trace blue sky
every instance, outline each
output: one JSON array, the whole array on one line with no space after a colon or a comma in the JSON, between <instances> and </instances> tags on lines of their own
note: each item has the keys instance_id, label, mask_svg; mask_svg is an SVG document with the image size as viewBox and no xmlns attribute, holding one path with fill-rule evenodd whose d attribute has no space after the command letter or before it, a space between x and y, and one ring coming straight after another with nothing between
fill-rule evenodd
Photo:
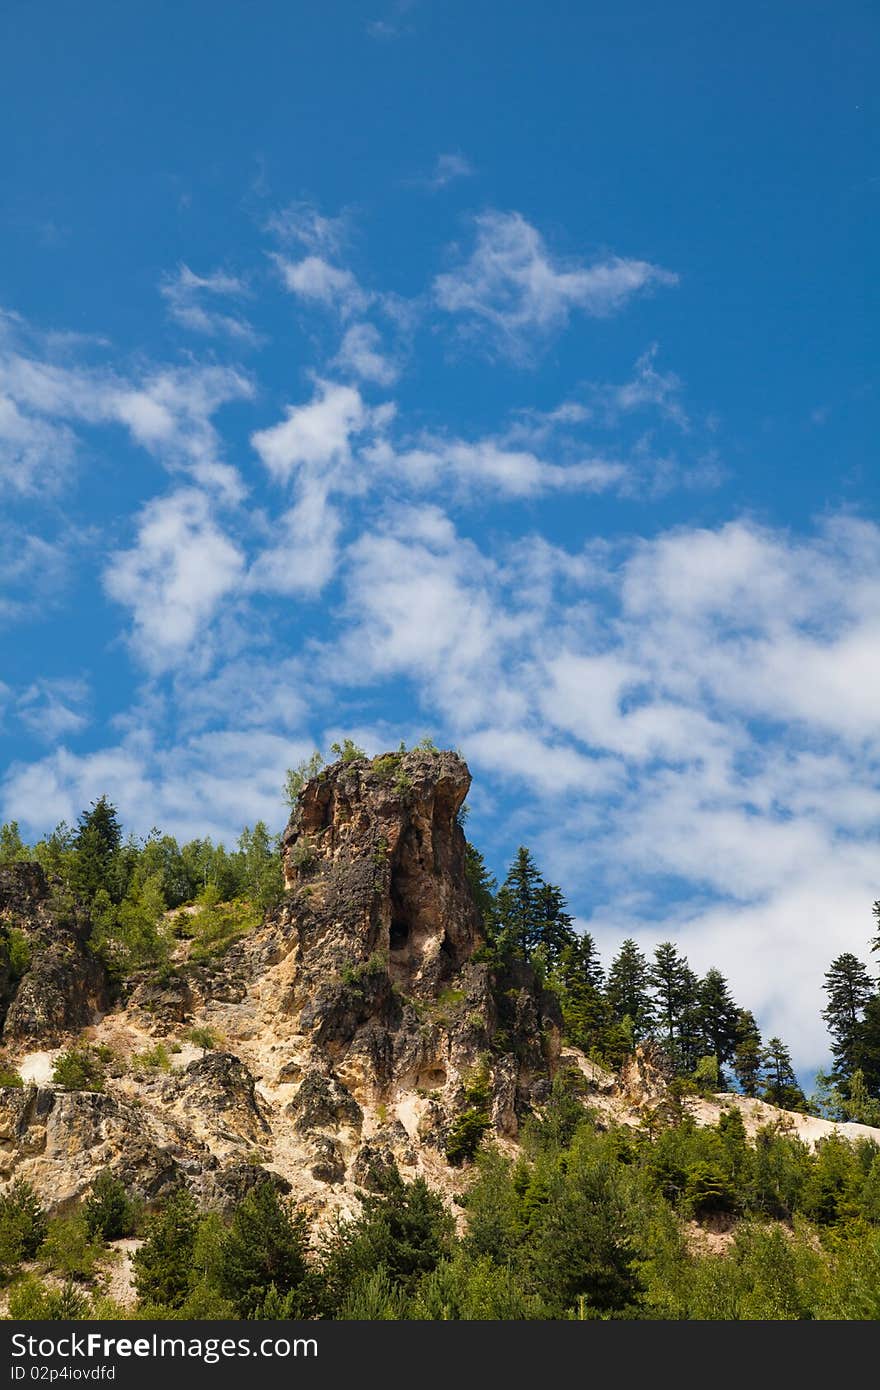
<instances>
[{"instance_id":1,"label":"blue sky","mask_svg":"<svg viewBox=\"0 0 880 1390\"><path fill-rule=\"evenodd\" d=\"M0 21L4 193L0 213L0 811L35 836L107 792L130 827L229 837L259 816L280 827L284 768L346 734L373 751L427 734L462 749L474 772L470 832L498 873L525 841L609 953L624 935L678 940L698 969L718 963L767 1028L783 1032L804 1069L824 1059L821 974L840 949L866 955L878 879L880 611L876 384L877 14L869 4L431 3L5 5Z\"/></svg>"}]
</instances>

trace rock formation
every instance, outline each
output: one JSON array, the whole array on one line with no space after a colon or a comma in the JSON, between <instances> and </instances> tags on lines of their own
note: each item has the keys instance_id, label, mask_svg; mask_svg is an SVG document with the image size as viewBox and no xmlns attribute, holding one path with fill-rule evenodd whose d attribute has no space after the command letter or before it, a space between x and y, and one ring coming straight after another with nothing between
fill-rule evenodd
<instances>
[{"instance_id":1,"label":"rock formation","mask_svg":"<svg viewBox=\"0 0 880 1390\"><path fill-rule=\"evenodd\" d=\"M499 979L486 959L483 929L466 874L466 842L457 818L471 779L460 756L421 751L337 762L306 784L283 837L285 901L214 966L178 962L171 978L131 981L124 1008L108 1009L103 971L87 950L88 926L72 911L65 918L52 909L50 888L37 866L18 865L0 875L1 921L21 927L31 946L31 966L19 982L6 981L4 1043L27 1077L36 1067L34 1048L69 1040L81 1029L120 1058L101 1094L58 1092L42 1074L37 1084L1 1092L0 1170L29 1178L52 1207L79 1197L98 1168L112 1166L149 1202L183 1180L203 1199L224 1206L267 1170L317 1212L348 1207L390 1163L442 1186L455 1185L446 1157L462 1115L513 1139L523 1112L546 1097L561 1047L558 1008L524 964ZM159 1039L166 1045L174 1070L149 1077L125 1062ZM195 1024L212 1029L223 1043L205 1055L185 1037Z\"/></svg>"}]
</instances>

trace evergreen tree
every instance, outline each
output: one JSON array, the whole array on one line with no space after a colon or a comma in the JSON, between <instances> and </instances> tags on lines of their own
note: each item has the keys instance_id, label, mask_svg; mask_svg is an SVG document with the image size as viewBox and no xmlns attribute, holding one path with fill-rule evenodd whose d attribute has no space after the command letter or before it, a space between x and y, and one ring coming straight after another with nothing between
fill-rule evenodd
<instances>
[{"instance_id":1,"label":"evergreen tree","mask_svg":"<svg viewBox=\"0 0 880 1390\"><path fill-rule=\"evenodd\" d=\"M516 954L527 960L540 939L541 921L541 894L544 883L528 849L521 846L496 899L496 905L500 934Z\"/></svg>"},{"instance_id":2,"label":"evergreen tree","mask_svg":"<svg viewBox=\"0 0 880 1390\"><path fill-rule=\"evenodd\" d=\"M245 826L238 841L238 852L242 865L242 892L260 912L265 912L279 903L283 892L283 878L280 851L277 838L271 837L264 821L257 821L252 830Z\"/></svg>"},{"instance_id":3,"label":"evergreen tree","mask_svg":"<svg viewBox=\"0 0 880 1390\"><path fill-rule=\"evenodd\" d=\"M21 838L18 822L13 820L0 826L0 866L26 861L33 856Z\"/></svg>"},{"instance_id":4,"label":"evergreen tree","mask_svg":"<svg viewBox=\"0 0 880 1390\"><path fill-rule=\"evenodd\" d=\"M833 961L825 977L825 989L828 995L828 1004L822 1014L832 1039L832 1054L835 1060L834 1073L837 1079L845 1084L860 1066L863 1043L863 1016L865 1008L874 992L871 980L866 967L851 953L843 953Z\"/></svg>"},{"instance_id":5,"label":"evergreen tree","mask_svg":"<svg viewBox=\"0 0 880 1390\"><path fill-rule=\"evenodd\" d=\"M575 945L578 939L573 927L573 918L566 909L566 903L561 891L557 886L543 882L538 891L538 917L536 945L543 947L548 964L552 967L566 948Z\"/></svg>"},{"instance_id":6,"label":"evergreen tree","mask_svg":"<svg viewBox=\"0 0 880 1390\"><path fill-rule=\"evenodd\" d=\"M656 1015L661 1040L673 1065L680 1069L681 1064L680 1049L678 1043L683 1011L691 1007L693 991L692 974L686 960L680 956L674 944L667 941L656 948L649 975L654 992Z\"/></svg>"},{"instance_id":7,"label":"evergreen tree","mask_svg":"<svg viewBox=\"0 0 880 1390\"><path fill-rule=\"evenodd\" d=\"M738 1039L739 1011L730 992L727 981L718 969L710 968L699 987L699 1026L707 1052L717 1058L720 1077L723 1083L723 1066L733 1058Z\"/></svg>"},{"instance_id":8,"label":"evergreen tree","mask_svg":"<svg viewBox=\"0 0 880 1390\"><path fill-rule=\"evenodd\" d=\"M749 1009L739 1009L737 1015L733 1067L734 1074L743 1094L753 1098L757 1096L760 1084L763 1053L763 1048L761 1034L753 1014Z\"/></svg>"},{"instance_id":9,"label":"evergreen tree","mask_svg":"<svg viewBox=\"0 0 880 1390\"><path fill-rule=\"evenodd\" d=\"M195 1200L186 1188L178 1188L168 1200L162 1210L149 1219L145 1242L134 1254L132 1260L135 1287L141 1303L164 1309L178 1309L185 1302L190 1286L194 1251L199 1221Z\"/></svg>"},{"instance_id":10,"label":"evergreen tree","mask_svg":"<svg viewBox=\"0 0 880 1390\"><path fill-rule=\"evenodd\" d=\"M653 1004L650 992L650 971L647 959L632 939L627 939L623 943L608 972L606 996L613 1020L624 1026L630 1037L632 1046L651 1035L654 1022Z\"/></svg>"},{"instance_id":11,"label":"evergreen tree","mask_svg":"<svg viewBox=\"0 0 880 1390\"><path fill-rule=\"evenodd\" d=\"M602 969L594 939L587 931L579 936L572 934L572 940L562 949L554 977L561 988L561 1001L564 1029L567 1038L587 1052L602 1051L610 1021L610 1013L603 991L604 981Z\"/></svg>"},{"instance_id":12,"label":"evergreen tree","mask_svg":"<svg viewBox=\"0 0 880 1390\"><path fill-rule=\"evenodd\" d=\"M306 1277L307 1222L303 1213L294 1213L280 1197L274 1183L265 1179L252 1188L236 1208L228 1235L223 1243L219 1275L221 1293L230 1300L239 1317L252 1317L265 1301L271 1289L282 1299L301 1290ZM301 1305L296 1312L302 1317L307 1310Z\"/></svg>"},{"instance_id":13,"label":"evergreen tree","mask_svg":"<svg viewBox=\"0 0 880 1390\"><path fill-rule=\"evenodd\" d=\"M487 938L493 939L497 927L495 895L497 888L497 881L488 869L483 856L469 840L465 843L465 867L466 875L474 900L479 911Z\"/></svg>"},{"instance_id":14,"label":"evergreen tree","mask_svg":"<svg viewBox=\"0 0 880 1390\"><path fill-rule=\"evenodd\" d=\"M89 902L100 888L105 888L117 903L122 895L113 875L114 863L122 845L122 832L116 809L103 794L79 819L73 842L72 887Z\"/></svg>"},{"instance_id":15,"label":"evergreen tree","mask_svg":"<svg viewBox=\"0 0 880 1390\"><path fill-rule=\"evenodd\" d=\"M784 1109L799 1110L805 1107L806 1099L798 1083L789 1051L780 1038L774 1037L769 1040L763 1053L762 1062L763 1078L760 1097L769 1103Z\"/></svg>"},{"instance_id":16,"label":"evergreen tree","mask_svg":"<svg viewBox=\"0 0 880 1390\"><path fill-rule=\"evenodd\" d=\"M707 1046L702 1030L700 981L694 972L684 960L680 977L677 1032L674 1056L678 1070L689 1075L695 1071Z\"/></svg>"}]
</instances>

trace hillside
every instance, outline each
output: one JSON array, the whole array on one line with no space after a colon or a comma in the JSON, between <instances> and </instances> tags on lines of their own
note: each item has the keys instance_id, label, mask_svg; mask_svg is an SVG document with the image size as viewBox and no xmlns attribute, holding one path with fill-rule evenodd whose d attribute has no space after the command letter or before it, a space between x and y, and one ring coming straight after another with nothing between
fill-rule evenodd
<instances>
[{"instance_id":1,"label":"hillside","mask_svg":"<svg viewBox=\"0 0 880 1390\"><path fill-rule=\"evenodd\" d=\"M47 1216L69 1224L108 1171L143 1212L138 1236L121 1239L122 1262L96 1252L92 1272L40 1260L22 1245L26 1269L48 1271L48 1289L63 1285L62 1273L93 1297L104 1267L116 1302L131 1305L130 1254L182 1190L227 1222L264 1199L308 1224L312 1252L348 1219L354 1229L382 1204L426 1188L441 1198L432 1218L448 1242L474 1240L474 1213L465 1193L486 1184L494 1162L497 1191L519 1170L521 1198L529 1165L561 1163L560 1174L575 1171L584 1145L618 1145L609 1192L638 1171L648 1173L636 1207L653 1193L685 1268L702 1232L720 1234L710 1257L722 1258L740 1227L754 1241L755 1218L786 1232L787 1249L821 1248L822 1225L875 1243L880 1205L880 1128L824 1120L731 1092L713 1095L677 1086L657 1044L638 1045L617 1070L598 1063L565 1039L559 997L528 960L492 954L473 889L459 814L471 777L460 756L423 750L339 761L305 782L281 842L285 893L261 921L212 958L196 959L184 914L167 914L177 933L170 961L116 980L90 945L92 925L80 904L63 899L38 864L22 863L0 868L0 914L9 940L26 941L26 968L8 962L2 979L5 1080L0 1090L0 1170L6 1197L26 1183ZM489 1311L485 1316L634 1315L651 1281L634 1273L649 1257L633 1245L617 1295L586 1274L555 1306L543 1286L525 1284L520 1312ZM748 1152L770 1154L779 1170L801 1163L801 1188L826 1181L820 1170L829 1153L841 1171L827 1180L844 1198L822 1214L778 1175L744 1177ZM656 1177L658 1152L670 1164L674 1136L682 1178ZM390 1276L386 1300L403 1317L403 1294ZM485 1244L470 1253L496 1265L500 1251ZM664 1315L655 1289L641 1316ZM798 1234L799 1211L813 1220L814 1235ZM840 1148L852 1154L852 1173L841 1170ZM17 1261L2 1257L14 1290ZM522 1217L510 1209L508 1239ZM607 1200L598 1192L583 1220Z\"/></svg>"}]
</instances>

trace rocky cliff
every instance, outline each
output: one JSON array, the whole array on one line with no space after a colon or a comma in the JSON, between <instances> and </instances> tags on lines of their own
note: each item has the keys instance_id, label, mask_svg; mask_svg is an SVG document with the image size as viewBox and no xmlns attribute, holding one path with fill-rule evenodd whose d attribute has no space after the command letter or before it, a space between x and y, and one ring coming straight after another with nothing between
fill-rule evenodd
<instances>
[{"instance_id":1,"label":"rocky cliff","mask_svg":"<svg viewBox=\"0 0 880 1390\"><path fill-rule=\"evenodd\" d=\"M188 964L183 947L172 971L130 982L124 1007L109 1008L104 973L88 949L88 922L53 906L51 887L35 865L16 866L0 875L0 914L7 956L0 945L0 991L5 1002L4 1047L28 1085L0 1090L0 1178L26 1176L51 1208L62 1208L81 1195L98 1169L110 1165L149 1202L184 1180L204 1202L227 1206L266 1170L316 1212L350 1209L384 1164L450 1188L456 1180L448 1161L460 1157L463 1135L493 1129L503 1143L515 1139L521 1114L546 1097L560 1051L559 1012L525 965L500 980L485 959L482 927L465 872L465 840L457 817L471 781L467 767L456 754L420 751L338 762L304 786L282 841L286 891L283 904L213 966ZM65 1092L50 1084L52 1055L79 1036L113 1058L104 1092ZM27 966L16 980L9 966L10 931L27 938ZM170 1072L144 1065L158 1041L166 1049ZM191 1039L194 1029L210 1030L217 1045L207 1052Z\"/></svg>"}]
</instances>

